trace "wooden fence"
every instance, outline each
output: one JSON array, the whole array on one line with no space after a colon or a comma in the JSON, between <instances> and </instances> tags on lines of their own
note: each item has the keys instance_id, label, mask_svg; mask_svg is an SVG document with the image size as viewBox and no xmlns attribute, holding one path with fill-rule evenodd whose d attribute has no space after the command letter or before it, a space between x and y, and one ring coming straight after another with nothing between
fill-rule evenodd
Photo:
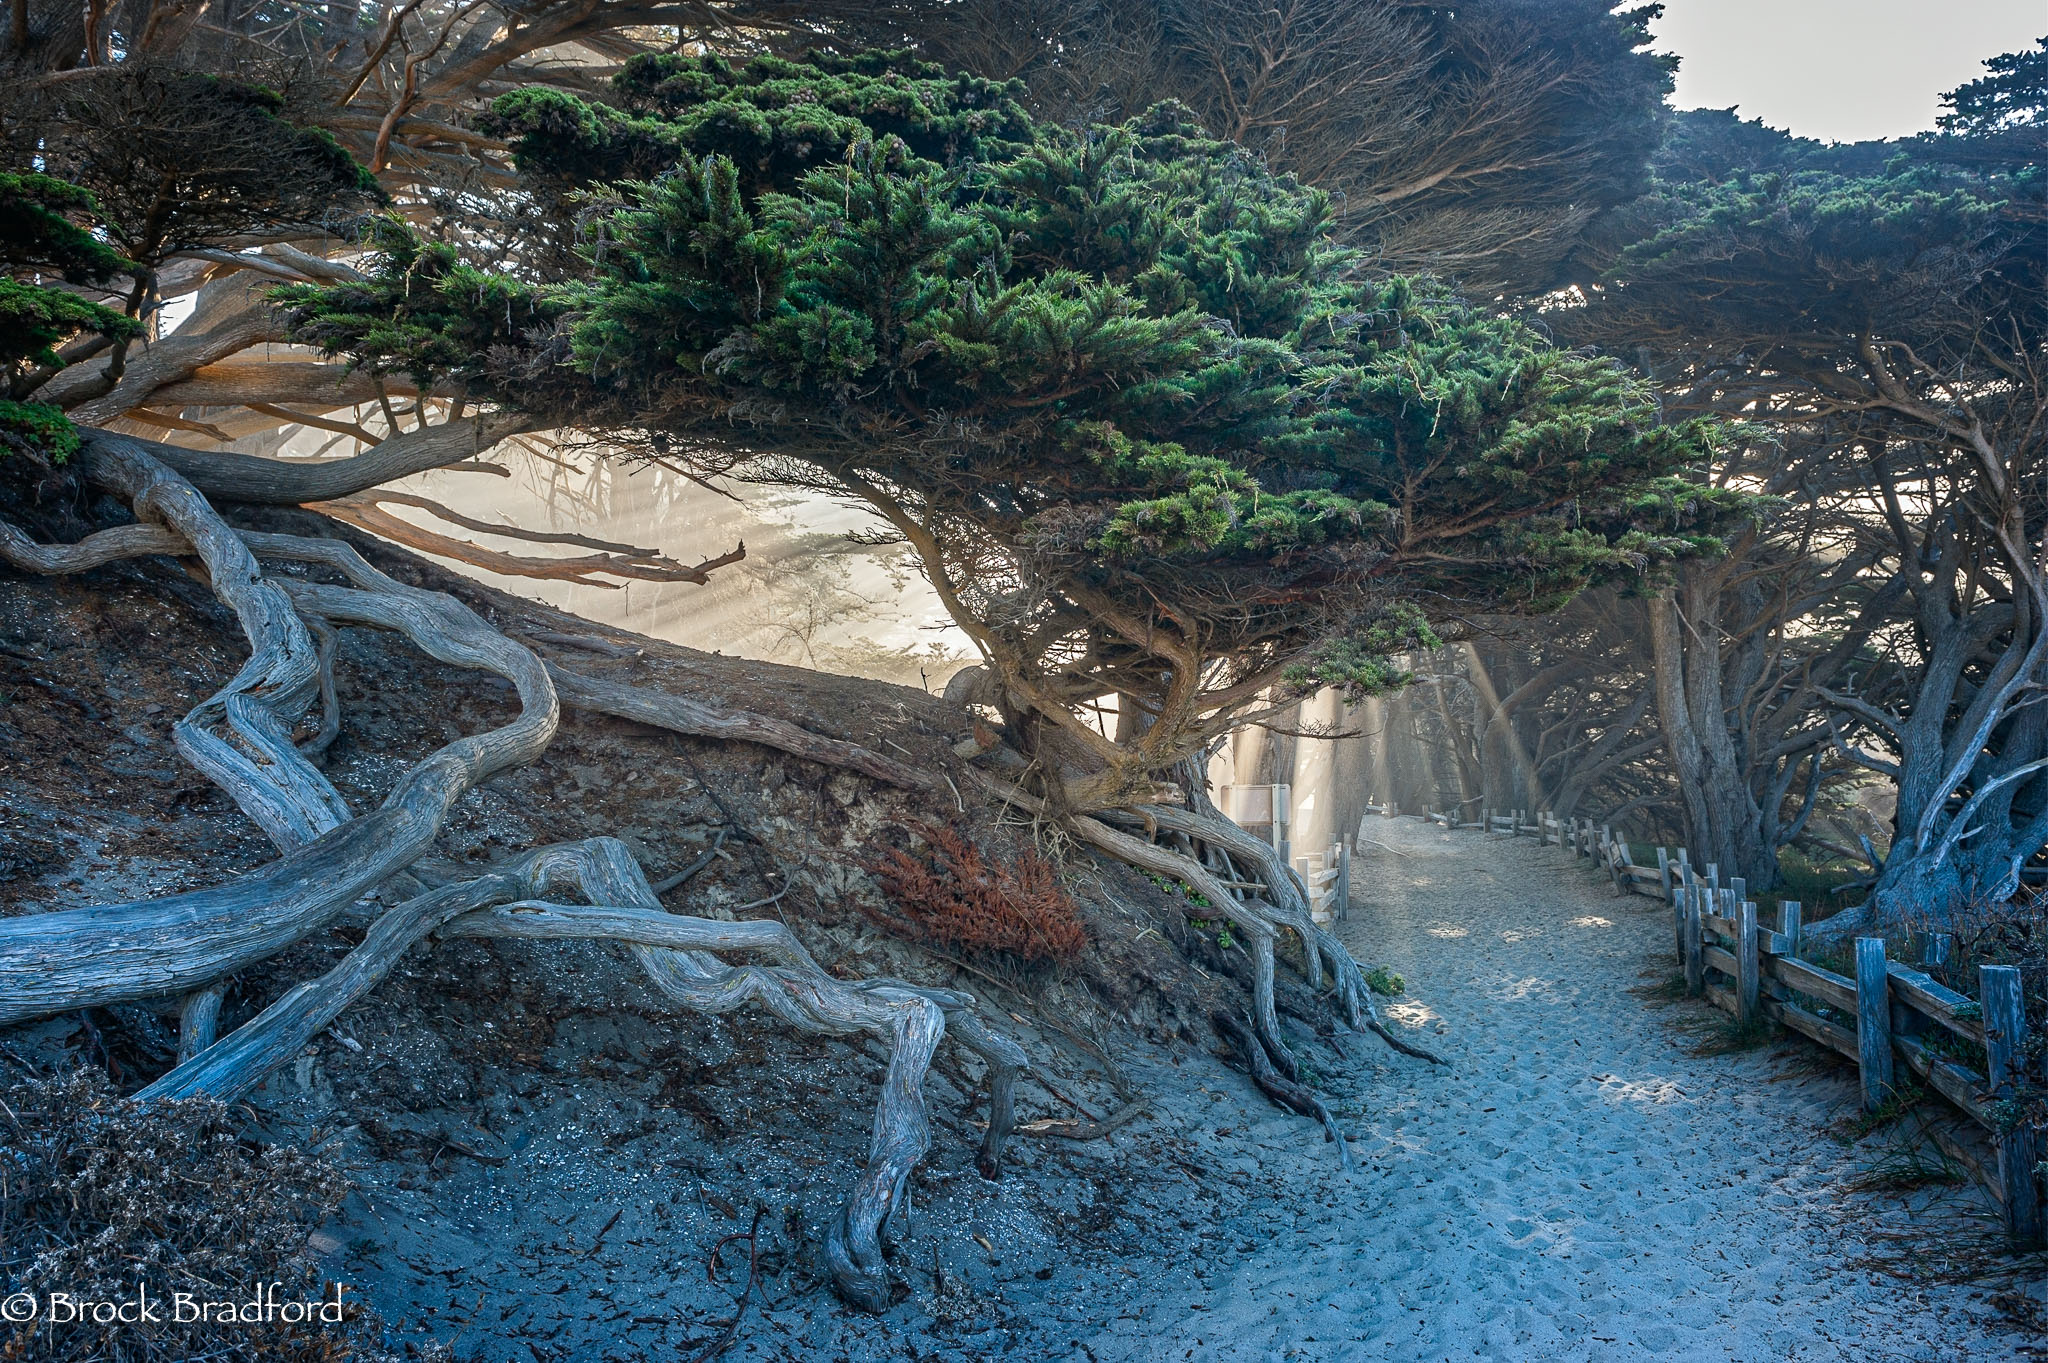
<instances>
[{"instance_id":1,"label":"wooden fence","mask_svg":"<svg viewBox=\"0 0 2048 1363\"><path fill-rule=\"evenodd\" d=\"M2045 1242L2039 1167L2048 1147L2039 1130L2016 1121L2015 1085L2023 1071L2028 1036L2019 969L2009 966L1979 967L1980 998L1974 1000L1947 987L1919 967L1945 965L1954 944L1946 933L1915 934L1916 962L1887 960L1885 939L1865 936L1853 942L1853 978L1802 957L1802 905L1787 900L1771 925L1763 923L1741 877L1722 885L1717 866L1696 867L1685 849L1656 848L1656 866L1636 866L1627 843L1586 819L1560 820L1545 812L1482 810L1477 821L1425 808L1418 817L1444 826L1565 848L1600 865L1621 892L1644 894L1671 906L1674 948L1689 994L1707 999L1743 1022L1770 1021L1848 1057L1859 1069L1863 1107L1874 1113L1896 1097L1901 1065L1966 1119L1960 1123L1926 1122L1925 1129L1948 1156L1974 1175L1997 1202L2009 1233L2024 1245ZM1367 802L1368 818L1397 816L1392 804Z\"/></svg>"}]
</instances>

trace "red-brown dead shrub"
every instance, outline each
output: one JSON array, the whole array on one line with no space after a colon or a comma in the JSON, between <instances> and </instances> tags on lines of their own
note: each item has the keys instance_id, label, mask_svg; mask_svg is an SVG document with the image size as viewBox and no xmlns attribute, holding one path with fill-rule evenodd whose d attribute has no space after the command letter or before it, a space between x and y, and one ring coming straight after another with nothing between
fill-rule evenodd
<instances>
[{"instance_id":1,"label":"red-brown dead shrub","mask_svg":"<svg viewBox=\"0 0 2048 1363\"><path fill-rule=\"evenodd\" d=\"M926 846L923 858L893 846L871 853L859 863L878 880L894 911L867 907L869 915L898 936L1027 968L1038 968L1074 959L1086 945L1087 936L1075 905L1060 886L1054 867L1029 849L1006 865L993 861L957 830L922 822L908 828Z\"/></svg>"}]
</instances>

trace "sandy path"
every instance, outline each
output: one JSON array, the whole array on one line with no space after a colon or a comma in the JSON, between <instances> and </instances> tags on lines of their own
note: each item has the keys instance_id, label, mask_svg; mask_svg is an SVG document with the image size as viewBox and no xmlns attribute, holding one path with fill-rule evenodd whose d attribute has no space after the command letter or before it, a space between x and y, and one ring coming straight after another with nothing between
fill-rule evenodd
<instances>
[{"instance_id":1,"label":"sandy path","mask_svg":"<svg viewBox=\"0 0 2048 1363\"><path fill-rule=\"evenodd\" d=\"M1405 819L1372 824L1355 907L1344 931L1361 960L1389 962L1407 978L1410 993L1392 1011L1453 1062L1447 1070L1405 1063L1386 1070L1337 1107L1354 1112L1360 1173L1316 1179L1324 1215L1279 1217L1253 1253L1209 1266L1208 1291L1119 1323L1089 1342L1094 1356L1107 1359L1665 1359L1762 1360L1991 1359L2022 1356L1968 1292L1854 1270L1859 1230L1908 1215L1899 1199L1845 1194L1858 1159L1822 1130L1849 1110L1850 1085L1765 1052L1696 1058L1673 1016L1626 992L1668 956L1668 919L1645 897L1624 898L1562 851L1444 831ZM1974 1192L1945 1191L1918 1203L1918 1215L1964 1219L1983 1210Z\"/></svg>"}]
</instances>

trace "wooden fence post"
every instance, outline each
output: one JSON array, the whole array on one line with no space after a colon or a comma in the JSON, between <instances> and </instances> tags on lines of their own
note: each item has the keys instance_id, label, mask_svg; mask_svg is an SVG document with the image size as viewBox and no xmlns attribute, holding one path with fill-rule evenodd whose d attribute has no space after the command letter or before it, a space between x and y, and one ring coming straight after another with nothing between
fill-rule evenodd
<instances>
[{"instance_id":1,"label":"wooden fence post","mask_svg":"<svg viewBox=\"0 0 2048 1363\"><path fill-rule=\"evenodd\" d=\"M1673 887L1669 896L1669 901L1674 915L1675 947L1676 955L1681 967L1685 959L1685 941L1686 903L1690 894L1690 888L1682 883Z\"/></svg>"},{"instance_id":2,"label":"wooden fence post","mask_svg":"<svg viewBox=\"0 0 2048 1363\"><path fill-rule=\"evenodd\" d=\"M1671 898L1672 884L1672 867L1668 849L1660 845L1656 850L1662 897L1667 901Z\"/></svg>"},{"instance_id":3,"label":"wooden fence post","mask_svg":"<svg viewBox=\"0 0 2048 1363\"><path fill-rule=\"evenodd\" d=\"M1803 930L1802 907L1799 901L1786 900L1780 904L1780 933L1786 940L1783 954L1796 958L1800 955L1803 944Z\"/></svg>"},{"instance_id":4,"label":"wooden fence post","mask_svg":"<svg viewBox=\"0 0 2048 1363\"><path fill-rule=\"evenodd\" d=\"M1717 891L1720 889L1720 880L1718 863L1707 863L1705 875L1709 887Z\"/></svg>"},{"instance_id":5,"label":"wooden fence post","mask_svg":"<svg viewBox=\"0 0 2048 1363\"><path fill-rule=\"evenodd\" d=\"M1919 931L1914 934L1918 940L1920 961L1923 967L1941 967L1947 964L1952 950L1953 938L1951 934Z\"/></svg>"},{"instance_id":6,"label":"wooden fence post","mask_svg":"<svg viewBox=\"0 0 2048 1363\"><path fill-rule=\"evenodd\" d=\"M1742 877L1730 877L1729 886L1734 901L1738 903L1746 898L1746 879Z\"/></svg>"},{"instance_id":7,"label":"wooden fence post","mask_svg":"<svg viewBox=\"0 0 2048 1363\"><path fill-rule=\"evenodd\" d=\"M1866 1111L1876 1111L1891 1098L1895 1085L1890 1012L1889 979L1882 937L1858 937L1855 942L1855 972L1857 996L1857 1032L1863 1105Z\"/></svg>"},{"instance_id":8,"label":"wooden fence post","mask_svg":"<svg viewBox=\"0 0 2048 1363\"><path fill-rule=\"evenodd\" d=\"M2020 970L2012 966L1983 966L1978 969L1990 1084L1995 1101L2011 1101L2025 1062L2026 1027ZM2039 1144L2037 1131L2022 1122L2002 1131L1994 1130L1997 1152L1996 1176L1999 1181L2009 1234L2026 1245L2042 1239L2043 1222L2035 1175Z\"/></svg>"},{"instance_id":9,"label":"wooden fence post","mask_svg":"<svg viewBox=\"0 0 2048 1363\"><path fill-rule=\"evenodd\" d=\"M1739 904L1737 916L1737 946L1739 1019L1746 1024L1752 1022L1758 1015L1760 980L1760 969L1757 916L1757 904L1743 899Z\"/></svg>"},{"instance_id":10,"label":"wooden fence post","mask_svg":"<svg viewBox=\"0 0 2048 1363\"><path fill-rule=\"evenodd\" d=\"M1704 978L1702 904L1705 891L1695 888L1686 898L1683 945L1685 978L1688 994L1696 997L1704 992Z\"/></svg>"},{"instance_id":11,"label":"wooden fence post","mask_svg":"<svg viewBox=\"0 0 2048 1363\"><path fill-rule=\"evenodd\" d=\"M1352 843L1348 838L1338 845L1337 914L1339 921L1348 920L1348 911L1351 898L1351 875Z\"/></svg>"}]
</instances>

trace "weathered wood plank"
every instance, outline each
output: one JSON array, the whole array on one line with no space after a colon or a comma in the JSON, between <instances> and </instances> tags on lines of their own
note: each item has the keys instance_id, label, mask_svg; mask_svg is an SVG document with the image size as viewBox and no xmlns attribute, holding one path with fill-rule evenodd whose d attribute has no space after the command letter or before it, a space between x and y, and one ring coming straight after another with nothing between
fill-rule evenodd
<instances>
[{"instance_id":1,"label":"weathered wood plank","mask_svg":"<svg viewBox=\"0 0 2048 1363\"><path fill-rule=\"evenodd\" d=\"M1765 971L1792 989L1848 1013L1855 1013L1857 1001L1854 982L1834 972L1801 960L1780 956L1765 963Z\"/></svg>"},{"instance_id":2,"label":"weathered wood plank","mask_svg":"<svg viewBox=\"0 0 2048 1363\"><path fill-rule=\"evenodd\" d=\"M1979 1045L1984 1042L1984 1029L1976 1003L1965 996L1948 988L1924 973L1898 962L1889 962L1888 966L1894 999Z\"/></svg>"},{"instance_id":3,"label":"weathered wood plank","mask_svg":"<svg viewBox=\"0 0 2048 1363\"><path fill-rule=\"evenodd\" d=\"M1767 999L1762 1005L1765 1013L1775 1021L1824 1045L1853 1060L1859 1055L1856 1035L1847 1029L1788 1003Z\"/></svg>"},{"instance_id":4,"label":"weathered wood plank","mask_svg":"<svg viewBox=\"0 0 2048 1363\"><path fill-rule=\"evenodd\" d=\"M1732 979L1737 977L1739 967L1736 955L1723 947L1716 945L1708 944L1703 946L1702 957L1704 965L1709 968L1720 971Z\"/></svg>"},{"instance_id":5,"label":"weathered wood plank","mask_svg":"<svg viewBox=\"0 0 2048 1363\"><path fill-rule=\"evenodd\" d=\"M1889 980L1883 938L1859 937L1855 942L1858 1053L1863 1105L1866 1111L1876 1111L1892 1098L1896 1085L1890 1017Z\"/></svg>"},{"instance_id":6,"label":"weathered wood plank","mask_svg":"<svg viewBox=\"0 0 2048 1363\"><path fill-rule=\"evenodd\" d=\"M1908 1037L1894 1037L1894 1047L1915 1073L1928 1081L1929 1085L1973 1120L1989 1129L1992 1124L1978 1095L1985 1089L1985 1077L1937 1055L1919 1041Z\"/></svg>"},{"instance_id":7,"label":"weathered wood plank","mask_svg":"<svg viewBox=\"0 0 2048 1363\"><path fill-rule=\"evenodd\" d=\"M1796 957L1800 955L1803 944L1803 922L1802 907L1799 901L1786 900L1781 903L1779 932L1787 941L1780 954Z\"/></svg>"}]
</instances>

